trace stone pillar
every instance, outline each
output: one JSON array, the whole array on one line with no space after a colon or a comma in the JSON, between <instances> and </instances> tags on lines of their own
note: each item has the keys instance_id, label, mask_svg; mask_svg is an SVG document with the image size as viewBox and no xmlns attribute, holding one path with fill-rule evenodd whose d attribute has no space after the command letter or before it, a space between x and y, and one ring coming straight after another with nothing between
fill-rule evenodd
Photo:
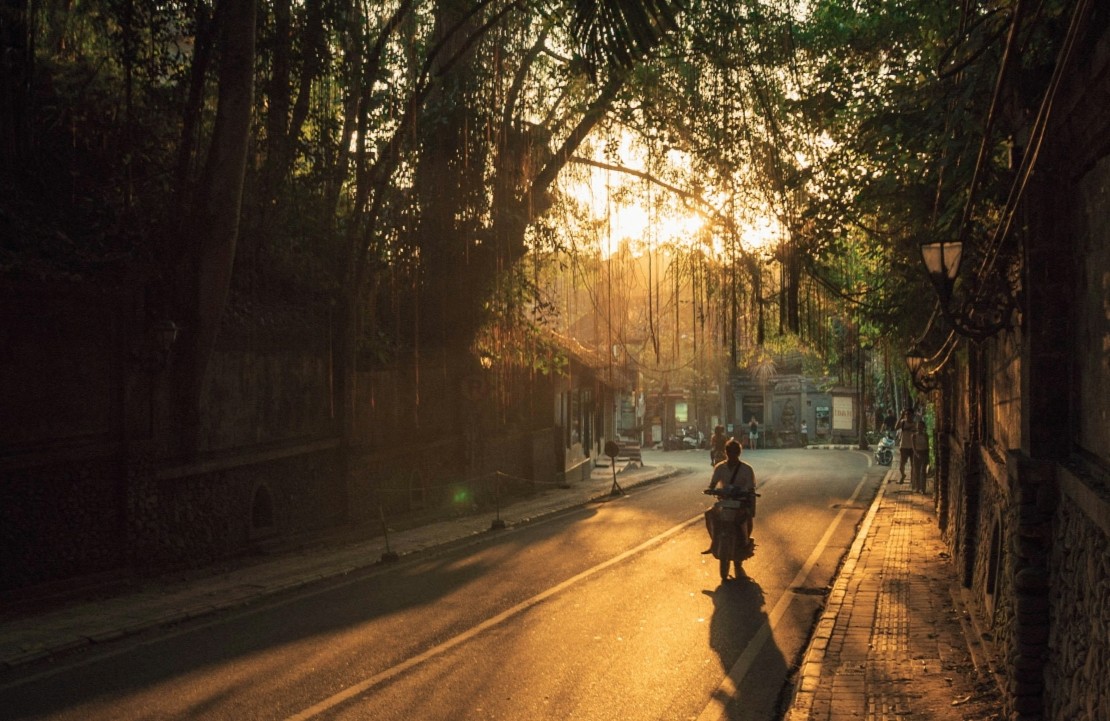
<instances>
[{"instance_id":1,"label":"stone pillar","mask_svg":"<svg viewBox=\"0 0 1110 721\"><path fill-rule=\"evenodd\" d=\"M1049 462L1035 462L1016 452L1010 452L1007 467L1012 505L1011 518L1016 524L1016 531L1011 538L1013 558L1013 598L1011 642L1008 652L1007 704L1012 708L1010 718L1014 721L1037 721L1044 717L1045 693L1045 667L1048 657L1048 644L1051 627L1049 569L1048 561L1052 536L1052 521L1056 503L1053 480L1053 465Z\"/></svg>"},{"instance_id":2,"label":"stone pillar","mask_svg":"<svg viewBox=\"0 0 1110 721\"><path fill-rule=\"evenodd\" d=\"M1029 205L1036 208L1036 212L1027 214L1028 232L1024 234L1024 261L1020 292L1024 295L1019 344L1022 355L1022 449L1032 459L1062 459L1070 452L1071 392L1073 379L1074 335L1071 294L1074 286L1074 233L1069 221L1071 179L1042 162L1031 179L1027 196Z\"/></svg>"}]
</instances>

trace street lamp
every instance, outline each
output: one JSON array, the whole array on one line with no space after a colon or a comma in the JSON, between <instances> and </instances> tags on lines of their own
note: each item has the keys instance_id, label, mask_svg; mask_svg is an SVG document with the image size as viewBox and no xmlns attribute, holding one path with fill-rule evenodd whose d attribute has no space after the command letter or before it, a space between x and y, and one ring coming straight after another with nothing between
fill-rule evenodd
<instances>
[{"instance_id":1,"label":"street lamp","mask_svg":"<svg viewBox=\"0 0 1110 721\"><path fill-rule=\"evenodd\" d=\"M939 379L936 375L936 371L927 371L925 367L926 357L917 345L906 354L906 362L910 372L911 380L915 388L924 393L928 393L938 389L940 385Z\"/></svg>"},{"instance_id":2,"label":"street lamp","mask_svg":"<svg viewBox=\"0 0 1110 721\"><path fill-rule=\"evenodd\" d=\"M925 357L917 347L916 347L906 354L906 361L911 374L916 377L920 369L925 361Z\"/></svg>"},{"instance_id":3,"label":"street lamp","mask_svg":"<svg viewBox=\"0 0 1110 721\"><path fill-rule=\"evenodd\" d=\"M963 248L962 241L942 241L924 242L920 248L922 258L930 278L940 294L943 303L948 304L962 258Z\"/></svg>"},{"instance_id":4,"label":"street lamp","mask_svg":"<svg viewBox=\"0 0 1110 721\"><path fill-rule=\"evenodd\" d=\"M951 308L964 250L964 243L958 240L952 241L939 240L921 243L920 252L929 277L940 298L940 309L957 334L979 342L1011 326L1011 318L1015 305L1012 293L1005 278L994 272L985 277L977 277L973 288L964 292L965 297L958 300L957 309Z\"/></svg>"}]
</instances>

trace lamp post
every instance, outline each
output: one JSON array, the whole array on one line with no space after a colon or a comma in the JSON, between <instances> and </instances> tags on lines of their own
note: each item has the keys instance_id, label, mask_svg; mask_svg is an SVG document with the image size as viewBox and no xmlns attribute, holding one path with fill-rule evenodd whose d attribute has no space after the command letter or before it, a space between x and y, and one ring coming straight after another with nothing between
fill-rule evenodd
<instances>
[{"instance_id":1,"label":"lamp post","mask_svg":"<svg viewBox=\"0 0 1110 721\"><path fill-rule=\"evenodd\" d=\"M954 312L950 307L963 256L964 243L958 240L952 241L939 240L921 244L920 252L929 277L939 296L941 310L955 331L960 335L978 342L990 337L1011 325L1011 317L1015 304L1012 293L1004 277L994 273L977 279L974 288Z\"/></svg>"},{"instance_id":2,"label":"lamp post","mask_svg":"<svg viewBox=\"0 0 1110 721\"><path fill-rule=\"evenodd\" d=\"M962 241L941 241L923 243L920 248L921 254L929 276L941 297L942 303L946 306L951 296L962 258L963 248Z\"/></svg>"},{"instance_id":3,"label":"lamp post","mask_svg":"<svg viewBox=\"0 0 1110 721\"><path fill-rule=\"evenodd\" d=\"M925 361L925 357L917 345L906 354L906 362L912 377L916 378Z\"/></svg>"},{"instance_id":4,"label":"lamp post","mask_svg":"<svg viewBox=\"0 0 1110 721\"><path fill-rule=\"evenodd\" d=\"M940 383L934 371L926 372L925 367L926 357L917 345L905 355L907 365L910 371L911 381L916 388L923 393L929 393L940 388Z\"/></svg>"}]
</instances>

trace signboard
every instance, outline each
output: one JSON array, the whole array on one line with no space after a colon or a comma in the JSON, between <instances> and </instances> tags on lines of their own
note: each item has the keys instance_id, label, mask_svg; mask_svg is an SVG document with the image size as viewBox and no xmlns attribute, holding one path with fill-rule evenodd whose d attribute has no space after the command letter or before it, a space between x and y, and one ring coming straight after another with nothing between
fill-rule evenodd
<instances>
[{"instance_id":1,"label":"signboard","mask_svg":"<svg viewBox=\"0 0 1110 721\"><path fill-rule=\"evenodd\" d=\"M848 396L834 396L832 399L832 427L834 431L838 430L851 431L855 429L854 408L855 408L854 399Z\"/></svg>"},{"instance_id":2,"label":"signboard","mask_svg":"<svg viewBox=\"0 0 1110 721\"><path fill-rule=\"evenodd\" d=\"M831 408L828 406L815 406L816 435L821 436L826 436L830 433L831 427Z\"/></svg>"}]
</instances>

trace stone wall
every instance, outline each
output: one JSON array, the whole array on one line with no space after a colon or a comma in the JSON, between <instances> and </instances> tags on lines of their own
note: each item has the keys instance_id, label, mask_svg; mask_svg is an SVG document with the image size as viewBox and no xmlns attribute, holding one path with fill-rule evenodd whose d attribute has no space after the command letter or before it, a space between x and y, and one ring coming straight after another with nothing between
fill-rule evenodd
<instances>
[{"instance_id":1,"label":"stone wall","mask_svg":"<svg viewBox=\"0 0 1110 721\"><path fill-rule=\"evenodd\" d=\"M480 443L481 453L477 465L463 464L465 439L461 436L439 436L420 444L411 444L380 450L364 446L352 453L349 459L348 499L351 519L358 522L370 521L382 514L391 517L416 511L447 511L460 514L495 507L499 502L531 493L544 485L554 483L554 429L548 428L485 439Z\"/></svg>"},{"instance_id":2,"label":"stone wall","mask_svg":"<svg viewBox=\"0 0 1110 721\"><path fill-rule=\"evenodd\" d=\"M0 459L16 456L51 455L55 450L88 447L116 440L124 411L121 388L130 364L126 336L130 320L122 293L102 291L91 287L60 284L54 287L0 286L0 410Z\"/></svg>"},{"instance_id":3,"label":"stone wall","mask_svg":"<svg viewBox=\"0 0 1110 721\"><path fill-rule=\"evenodd\" d=\"M1110 570L1110 495L1106 478L1098 478L1060 468L1060 499L1053 521L1050 592L1053 626L1048 642L1048 660L1044 678L1049 690L1045 718L1055 721L1107 721L1110 717Z\"/></svg>"},{"instance_id":4,"label":"stone wall","mask_svg":"<svg viewBox=\"0 0 1110 721\"><path fill-rule=\"evenodd\" d=\"M941 438L941 444L947 449L948 465L944 470L938 469L938 476L942 476L946 479L949 504L945 511L948 521L946 525L944 539L952 559L957 580L964 586L969 586L970 576L963 571L967 565L961 562L962 548L965 543L967 523L967 496L965 492L965 463L958 439L952 435Z\"/></svg>"},{"instance_id":5,"label":"stone wall","mask_svg":"<svg viewBox=\"0 0 1110 721\"><path fill-rule=\"evenodd\" d=\"M1052 324L1062 333L1060 362L1030 382L1063 399L1059 415L1066 445L1052 468L1056 501L1052 519L1048 566L1051 627L1046 648L1044 717L1053 721L1110 720L1110 401L1110 247L1110 145L1110 116L1105 111L1110 98L1110 16L1105 5L1094 4L1099 8L1088 17L1080 43L1081 54L1061 95L1059 124L1050 135L1056 147L1049 146L1055 178L1065 181L1068 202L1056 206L1064 214L1057 236L1048 236L1044 253L1060 253L1060 248L1072 248L1062 280L1071 282L1059 291Z\"/></svg>"},{"instance_id":6,"label":"stone wall","mask_svg":"<svg viewBox=\"0 0 1110 721\"><path fill-rule=\"evenodd\" d=\"M1009 501L1005 477L999 478L992 464L986 464L981 474L977 517L971 521L971 527L977 531L968 535L974 545L965 551L969 556L969 580L970 594L985 626L998 646L1005 647L1009 644L1006 623L1009 616L1013 590L1012 581L1014 558L1011 546L1011 532L1016 527Z\"/></svg>"},{"instance_id":7,"label":"stone wall","mask_svg":"<svg viewBox=\"0 0 1110 721\"><path fill-rule=\"evenodd\" d=\"M0 592L43 583L70 576L97 574L119 568L125 557L125 511L123 503L123 485L119 465L114 459L102 457L75 458L67 461L37 464L0 473Z\"/></svg>"},{"instance_id":8,"label":"stone wall","mask_svg":"<svg viewBox=\"0 0 1110 721\"><path fill-rule=\"evenodd\" d=\"M1001 630L1000 644L1006 662L1007 704L1015 721L1042 719L1045 700L1055 690L1045 682L1044 667L1048 657L1048 640L1052 626L1061 612L1050 604L1052 522L1056 502L1053 463L1031 460L1019 451L1010 452L1008 468L1007 547L1002 579L1010 588L1000 604L1004 612L995 623Z\"/></svg>"},{"instance_id":9,"label":"stone wall","mask_svg":"<svg viewBox=\"0 0 1110 721\"><path fill-rule=\"evenodd\" d=\"M121 434L131 431L124 381L130 366L127 330L130 321L125 294L78 284L58 284L54 286L0 285L0 592L78 574L97 574L119 568L125 555L125 470L121 459Z\"/></svg>"},{"instance_id":10,"label":"stone wall","mask_svg":"<svg viewBox=\"0 0 1110 721\"><path fill-rule=\"evenodd\" d=\"M1078 440L1080 445L1098 457L1110 460L1110 385L1110 241L1110 165L1110 157L1103 157L1080 183L1081 201L1077 232L1081 245L1080 251L1083 261L1078 269L1076 335L1090 351L1077 354L1076 390L1081 398L1090 400L1079 407Z\"/></svg>"},{"instance_id":11,"label":"stone wall","mask_svg":"<svg viewBox=\"0 0 1110 721\"><path fill-rule=\"evenodd\" d=\"M445 376L443 363L423 362L400 363L394 367L357 372L354 408L354 435L357 445L376 450L426 443L437 438L459 435L462 429L452 427L452 403L459 397L458 389Z\"/></svg>"},{"instance_id":12,"label":"stone wall","mask_svg":"<svg viewBox=\"0 0 1110 721\"><path fill-rule=\"evenodd\" d=\"M345 520L346 499L343 484L343 465L337 444L321 444L320 448L302 447L186 467L167 469L133 480L126 500L130 523L128 537L131 566L140 570L203 566L216 560L246 552L257 542L271 537L287 537L333 526Z\"/></svg>"},{"instance_id":13,"label":"stone wall","mask_svg":"<svg viewBox=\"0 0 1110 721\"><path fill-rule=\"evenodd\" d=\"M201 452L206 454L249 448L259 444L294 442L335 436L338 432L330 381L331 365L326 337L305 338L305 343L287 349L245 351L220 349L213 353L206 376L202 409Z\"/></svg>"},{"instance_id":14,"label":"stone wall","mask_svg":"<svg viewBox=\"0 0 1110 721\"><path fill-rule=\"evenodd\" d=\"M1110 16L1104 10L1087 18L1077 55L1054 104L1055 118L1023 202L1026 221L1021 233L1023 274L1010 280L1022 303L1016 326L981 344L969 344L947 391L958 397L946 452L949 499L946 538L980 626L992 638L1003 680L1006 721L1107 721L1110 717L1110 496L1110 308L1110 249L1105 241L1110 228L1110 118L1104 111L1110 96Z\"/></svg>"}]
</instances>

